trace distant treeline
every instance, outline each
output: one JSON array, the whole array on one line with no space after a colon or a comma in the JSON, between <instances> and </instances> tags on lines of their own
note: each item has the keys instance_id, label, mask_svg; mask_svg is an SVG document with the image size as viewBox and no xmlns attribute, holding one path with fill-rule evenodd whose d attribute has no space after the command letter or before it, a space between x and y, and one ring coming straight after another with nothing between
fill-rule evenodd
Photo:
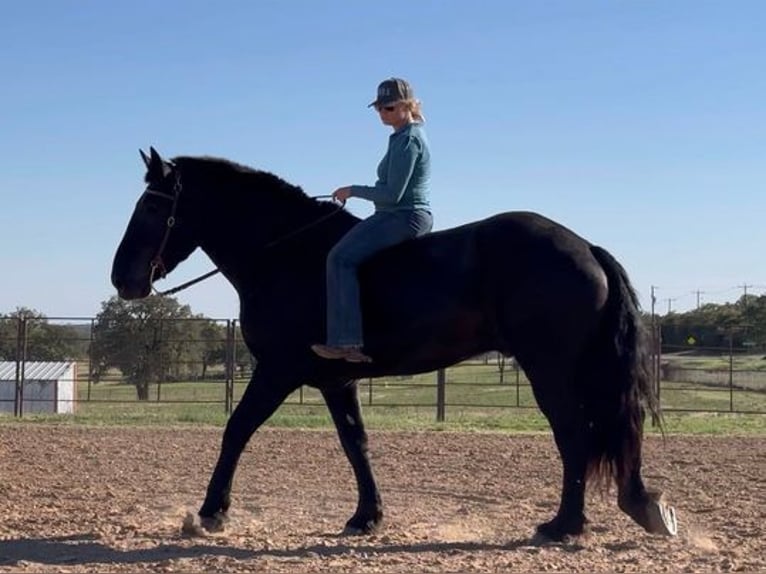
<instances>
[{"instance_id":1,"label":"distant treeline","mask_svg":"<svg viewBox=\"0 0 766 574\"><path fill-rule=\"evenodd\" d=\"M745 295L736 302L723 304L708 304L684 313L670 313L654 319L660 328L663 351L676 351L680 348L708 350L722 349L727 351L730 347L738 350L756 352L766 352L766 296ZM647 316L646 321L651 323L651 317Z\"/></svg>"},{"instance_id":2,"label":"distant treeline","mask_svg":"<svg viewBox=\"0 0 766 574\"><path fill-rule=\"evenodd\" d=\"M234 345L227 343L226 326L191 311L189 306L179 304L175 298L149 298L139 301L127 302L114 297L102 303L102 311L90 322L50 322L41 312L21 307L0 317L0 360L16 360L20 352L29 361L87 360L91 366L91 378L97 381L112 369L117 369L132 383L139 385L152 380L176 380L183 377L204 378L210 368L223 365L232 349L238 369L252 366L252 360L237 330ZM653 324L660 330L663 353L681 349L728 352L730 348L758 353L766 351L766 296L746 295L733 303L704 305L692 311L655 316L643 315L647 325ZM26 318L23 342L19 336L19 321Z\"/></svg>"}]
</instances>

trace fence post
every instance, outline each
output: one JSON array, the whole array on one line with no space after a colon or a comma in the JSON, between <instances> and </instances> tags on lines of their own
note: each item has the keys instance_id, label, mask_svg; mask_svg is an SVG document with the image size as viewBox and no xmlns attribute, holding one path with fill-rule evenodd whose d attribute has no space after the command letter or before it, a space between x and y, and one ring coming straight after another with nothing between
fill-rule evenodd
<instances>
[{"instance_id":1,"label":"fence post","mask_svg":"<svg viewBox=\"0 0 766 574\"><path fill-rule=\"evenodd\" d=\"M368 382L368 405L372 407L373 401L373 379L369 377Z\"/></svg>"},{"instance_id":2,"label":"fence post","mask_svg":"<svg viewBox=\"0 0 766 574\"><path fill-rule=\"evenodd\" d=\"M734 389L733 380L734 367L733 362L733 352L734 348L733 341L733 332L730 332L729 337L729 392L730 412L733 412L734 408L734 398L733 393Z\"/></svg>"},{"instance_id":3,"label":"fence post","mask_svg":"<svg viewBox=\"0 0 766 574\"><path fill-rule=\"evenodd\" d=\"M154 340L157 345L159 369L158 368L157 378L156 401L161 403L161 393L162 383L165 377L165 364L163 352L166 346L163 344L164 332L164 323L163 318L160 318L159 323L159 329L155 332L155 336ZM149 402L149 390L147 390L147 402Z\"/></svg>"},{"instance_id":4,"label":"fence post","mask_svg":"<svg viewBox=\"0 0 766 574\"><path fill-rule=\"evenodd\" d=\"M437 409L436 418L437 422L444 422L445 420L446 385L446 373L445 369L439 369L437 372Z\"/></svg>"},{"instance_id":5,"label":"fence post","mask_svg":"<svg viewBox=\"0 0 766 574\"><path fill-rule=\"evenodd\" d=\"M661 404L661 391L662 369L662 330L661 321L656 324L654 339L655 337L654 359L654 372L656 387L656 396L658 405Z\"/></svg>"},{"instance_id":6,"label":"fence post","mask_svg":"<svg viewBox=\"0 0 766 574\"><path fill-rule=\"evenodd\" d=\"M87 402L91 401L92 382L93 374L93 351L94 341L95 319L91 318L90 322L88 356L88 369L87 392ZM74 400L78 400L76 396Z\"/></svg>"},{"instance_id":7,"label":"fence post","mask_svg":"<svg viewBox=\"0 0 766 574\"><path fill-rule=\"evenodd\" d=\"M14 416L23 417L24 386L26 357L27 347L27 316L19 316L17 320L16 358Z\"/></svg>"},{"instance_id":8,"label":"fence post","mask_svg":"<svg viewBox=\"0 0 766 574\"><path fill-rule=\"evenodd\" d=\"M225 390L225 413L228 415L232 413L233 409L234 379L236 364L236 321L228 319L226 325L226 341Z\"/></svg>"}]
</instances>

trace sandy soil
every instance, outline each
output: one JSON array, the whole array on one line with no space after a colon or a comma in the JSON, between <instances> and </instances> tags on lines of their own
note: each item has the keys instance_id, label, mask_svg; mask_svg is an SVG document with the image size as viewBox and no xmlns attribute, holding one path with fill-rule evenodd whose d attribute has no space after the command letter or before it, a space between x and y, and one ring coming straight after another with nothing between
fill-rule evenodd
<instances>
[{"instance_id":1,"label":"sandy soil","mask_svg":"<svg viewBox=\"0 0 766 574\"><path fill-rule=\"evenodd\" d=\"M200 572L214 570L288 572L448 572L452 571L715 572L766 570L766 438L678 437L648 439L645 468L648 485L665 490L678 511L679 536L673 539L647 535L617 509L614 497L590 493L588 504L591 532L575 542L538 546L530 541L536 525L553 516L558 503L560 466L550 437L475 433L371 432L371 449L387 512L386 528L374 536L346 537L338 535L354 509L356 495L352 474L332 431L260 430L244 455L235 480L232 519L225 533L198 537L183 537L180 527L187 512L197 513L218 450L221 429L151 428L134 429L2 424L0 430L0 571L69 572Z\"/></svg>"}]
</instances>

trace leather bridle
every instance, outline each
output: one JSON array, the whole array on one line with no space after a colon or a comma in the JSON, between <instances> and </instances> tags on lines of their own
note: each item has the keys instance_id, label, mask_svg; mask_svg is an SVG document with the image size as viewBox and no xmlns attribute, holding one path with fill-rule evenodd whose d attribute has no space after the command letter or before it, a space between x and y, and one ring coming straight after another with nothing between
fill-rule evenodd
<instances>
[{"instance_id":1,"label":"leather bridle","mask_svg":"<svg viewBox=\"0 0 766 574\"><path fill-rule=\"evenodd\" d=\"M150 263L151 267L150 274L150 285L152 290L156 295L163 296L173 295L220 272L218 267L176 287L163 291L158 291L154 286L154 278L164 278L167 274L167 270L162 258L163 253L167 244L172 230L176 223L176 213L182 188L181 175L177 167L173 164L169 164L175 177L172 196L164 192L153 189L148 185L143 194L155 195L171 201L171 210L166 222L164 233L156 253ZM343 209L345 202L337 203L335 210L266 244L263 249L268 249L313 227L332 217ZM332 195L313 196L314 199L323 199L332 198Z\"/></svg>"},{"instance_id":2,"label":"leather bridle","mask_svg":"<svg viewBox=\"0 0 766 574\"><path fill-rule=\"evenodd\" d=\"M145 195L155 195L171 201L171 210L166 222L164 233L155 255L150 262L151 269L150 274L150 284L153 291L157 292L153 284L156 276L163 279L167 274L167 270L163 261L162 256L170 236L171 232L175 225L177 208L182 188L180 172L177 169L172 171L175 175L175 181L173 189L173 195L171 196L166 193L153 189L148 185L144 192Z\"/></svg>"}]
</instances>

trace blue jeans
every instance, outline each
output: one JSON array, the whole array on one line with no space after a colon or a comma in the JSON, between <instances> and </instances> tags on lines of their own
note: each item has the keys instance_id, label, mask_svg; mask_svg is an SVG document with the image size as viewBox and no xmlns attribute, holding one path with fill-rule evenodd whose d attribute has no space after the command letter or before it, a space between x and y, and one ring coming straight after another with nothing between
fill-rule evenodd
<instances>
[{"instance_id":1,"label":"blue jeans","mask_svg":"<svg viewBox=\"0 0 766 574\"><path fill-rule=\"evenodd\" d=\"M391 212L378 212L358 223L344 235L328 254L326 271L327 289L327 344L333 346L354 346L363 344L363 336L360 297L357 270L360 264L374 254L388 247L425 234L431 230L433 223L431 212L424 210L407 210Z\"/></svg>"}]
</instances>

